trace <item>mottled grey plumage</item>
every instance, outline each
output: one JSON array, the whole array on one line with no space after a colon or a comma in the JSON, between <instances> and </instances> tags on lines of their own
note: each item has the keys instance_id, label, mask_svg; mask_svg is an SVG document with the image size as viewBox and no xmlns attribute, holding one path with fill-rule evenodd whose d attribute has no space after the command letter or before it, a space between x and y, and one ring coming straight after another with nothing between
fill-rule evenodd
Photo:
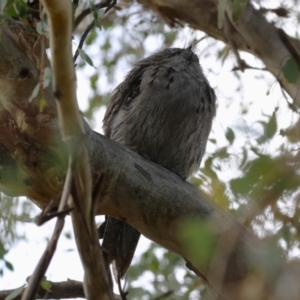
<instances>
[{"instance_id":1,"label":"mottled grey plumage","mask_svg":"<svg viewBox=\"0 0 300 300\"><path fill-rule=\"evenodd\" d=\"M198 58L190 48L185 49L174 48L164 50L138 62L129 73L124 81L116 88L108 105L104 120L104 131L107 136L139 153L143 157L156 163L185 178L193 173L198 169L205 150L215 111L216 97L201 69ZM108 216L106 223L106 229L104 235L103 247L109 252L109 260L114 263L119 278L125 274L131 262L140 234L131 226Z\"/></svg>"}]
</instances>

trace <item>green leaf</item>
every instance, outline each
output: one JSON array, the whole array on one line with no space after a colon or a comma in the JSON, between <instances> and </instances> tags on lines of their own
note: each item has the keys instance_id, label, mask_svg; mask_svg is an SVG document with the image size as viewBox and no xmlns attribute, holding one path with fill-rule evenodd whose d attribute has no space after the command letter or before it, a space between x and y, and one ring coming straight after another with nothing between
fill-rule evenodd
<instances>
[{"instance_id":1,"label":"green leaf","mask_svg":"<svg viewBox=\"0 0 300 300\"><path fill-rule=\"evenodd\" d=\"M5 260L5 266L11 271L15 270L14 269L13 265L8 261Z\"/></svg>"},{"instance_id":2,"label":"green leaf","mask_svg":"<svg viewBox=\"0 0 300 300\"><path fill-rule=\"evenodd\" d=\"M178 34L178 31L172 31L165 33L163 37L164 37L164 43L168 45L172 45L174 41Z\"/></svg>"},{"instance_id":3,"label":"green leaf","mask_svg":"<svg viewBox=\"0 0 300 300\"><path fill-rule=\"evenodd\" d=\"M47 88L50 84L52 80L52 71L50 67L46 67L44 70L43 79L43 88Z\"/></svg>"},{"instance_id":4,"label":"green leaf","mask_svg":"<svg viewBox=\"0 0 300 300\"><path fill-rule=\"evenodd\" d=\"M4 245L0 239L0 259L3 259L5 254L8 252L5 248Z\"/></svg>"},{"instance_id":5,"label":"green leaf","mask_svg":"<svg viewBox=\"0 0 300 300\"><path fill-rule=\"evenodd\" d=\"M39 112L42 113L47 103L46 99L45 98L41 98L43 99L40 99L39 104Z\"/></svg>"},{"instance_id":6,"label":"green leaf","mask_svg":"<svg viewBox=\"0 0 300 300\"><path fill-rule=\"evenodd\" d=\"M66 232L65 235L66 238L68 239L72 239L72 236L70 232Z\"/></svg>"},{"instance_id":7,"label":"green leaf","mask_svg":"<svg viewBox=\"0 0 300 300\"><path fill-rule=\"evenodd\" d=\"M246 6L249 0L233 0L232 13L232 18L234 19L232 20L236 22L240 17L243 13Z\"/></svg>"},{"instance_id":8,"label":"green leaf","mask_svg":"<svg viewBox=\"0 0 300 300\"><path fill-rule=\"evenodd\" d=\"M5 300L11 300L15 298L22 293L23 289L24 289L25 285L24 285L20 286L20 287L16 289L5 298Z\"/></svg>"},{"instance_id":9,"label":"green leaf","mask_svg":"<svg viewBox=\"0 0 300 300\"><path fill-rule=\"evenodd\" d=\"M219 148L215 151L214 156L215 157L217 157L221 159L227 159L229 156L229 154L227 150L228 150L227 147L220 147L222 148Z\"/></svg>"},{"instance_id":10,"label":"green leaf","mask_svg":"<svg viewBox=\"0 0 300 300\"><path fill-rule=\"evenodd\" d=\"M131 287L129 289L129 295L130 295L132 299L140 299L144 298L146 299L150 299L151 293L145 289L140 287L135 287L137 288ZM146 296L147 298L144 297Z\"/></svg>"},{"instance_id":11,"label":"green leaf","mask_svg":"<svg viewBox=\"0 0 300 300\"><path fill-rule=\"evenodd\" d=\"M5 7L7 3L7 0L1 0L0 3L0 13L3 13Z\"/></svg>"},{"instance_id":12,"label":"green leaf","mask_svg":"<svg viewBox=\"0 0 300 300\"><path fill-rule=\"evenodd\" d=\"M43 28L41 20L39 23L38 21L35 25L36 30L38 34L42 35L43 31Z\"/></svg>"},{"instance_id":13,"label":"green leaf","mask_svg":"<svg viewBox=\"0 0 300 300\"><path fill-rule=\"evenodd\" d=\"M101 23L99 19L96 19L95 22L95 26L99 29L100 29L101 31L102 27Z\"/></svg>"},{"instance_id":14,"label":"green leaf","mask_svg":"<svg viewBox=\"0 0 300 300\"><path fill-rule=\"evenodd\" d=\"M51 292L51 288L52 286L50 282L45 279L41 282L41 287L45 290L49 292Z\"/></svg>"},{"instance_id":15,"label":"green leaf","mask_svg":"<svg viewBox=\"0 0 300 300\"><path fill-rule=\"evenodd\" d=\"M227 0L219 0L218 3L218 27L220 30L223 26L225 14L225 10L227 2Z\"/></svg>"},{"instance_id":16,"label":"green leaf","mask_svg":"<svg viewBox=\"0 0 300 300\"><path fill-rule=\"evenodd\" d=\"M277 131L277 124L276 111L271 115L273 116L269 116L269 120L268 122L262 121L257 122L260 123L263 127L264 132L263 132L262 136L257 139L258 143L261 144L262 144L273 138L275 134Z\"/></svg>"},{"instance_id":17,"label":"green leaf","mask_svg":"<svg viewBox=\"0 0 300 300\"><path fill-rule=\"evenodd\" d=\"M76 6L72 0L72 14L71 12L72 18L72 26L74 26L74 22L77 8L77 4Z\"/></svg>"},{"instance_id":18,"label":"green leaf","mask_svg":"<svg viewBox=\"0 0 300 300\"><path fill-rule=\"evenodd\" d=\"M80 57L91 66L94 67L93 63L91 59L82 49L78 49Z\"/></svg>"},{"instance_id":19,"label":"green leaf","mask_svg":"<svg viewBox=\"0 0 300 300\"><path fill-rule=\"evenodd\" d=\"M181 223L180 229L181 227L180 237L184 243L185 246L190 250L191 256L198 259L204 265L209 266L212 258L214 254L214 250L216 243L216 236L214 235L212 230L207 223L198 221L187 221L187 220Z\"/></svg>"},{"instance_id":20,"label":"green leaf","mask_svg":"<svg viewBox=\"0 0 300 300\"><path fill-rule=\"evenodd\" d=\"M14 5L13 6L15 11L17 15L22 17L26 17L28 8L25 2L21 1L15 1Z\"/></svg>"},{"instance_id":21,"label":"green leaf","mask_svg":"<svg viewBox=\"0 0 300 300\"><path fill-rule=\"evenodd\" d=\"M225 136L227 140L228 140L230 144L232 144L235 138L235 136L234 131L230 128L228 127L226 131L226 132Z\"/></svg>"},{"instance_id":22,"label":"green leaf","mask_svg":"<svg viewBox=\"0 0 300 300\"><path fill-rule=\"evenodd\" d=\"M96 38L97 40L98 35L96 30L92 30L90 34L88 36L85 42L86 45L90 45L94 43L92 42L95 42Z\"/></svg>"},{"instance_id":23,"label":"green leaf","mask_svg":"<svg viewBox=\"0 0 300 300\"><path fill-rule=\"evenodd\" d=\"M99 78L99 75L98 74L94 74L94 75L90 77L90 85L93 90L96 91L97 87L97 82Z\"/></svg>"},{"instance_id":24,"label":"green leaf","mask_svg":"<svg viewBox=\"0 0 300 300\"><path fill-rule=\"evenodd\" d=\"M29 103L32 102L33 99L38 95L40 90L40 86L38 82L37 84L32 92L31 96L30 96L28 101Z\"/></svg>"},{"instance_id":25,"label":"green leaf","mask_svg":"<svg viewBox=\"0 0 300 300\"><path fill-rule=\"evenodd\" d=\"M0 0L0 4L1 10L3 7L3 10L0 11L0 13L2 12L6 13L3 15L6 15L10 17L18 18L20 21L20 18L26 18L28 9L28 7L24 0L4 0L6 1ZM6 7L3 6L5 5Z\"/></svg>"},{"instance_id":26,"label":"green leaf","mask_svg":"<svg viewBox=\"0 0 300 300\"><path fill-rule=\"evenodd\" d=\"M43 35L47 38L49 38L49 29L48 24L44 21L46 20L38 22L35 24L35 28L37 32L41 35Z\"/></svg>"},{"instance_id":27,"label":"green leaf","mask_svg":"<svg viewBox=\"0 0 300 300\"><path fill-rule=\"evenodd\" d=\"M272 116L271 116L269 121L266 125L265 130L265 135L266 139L270 139L274 136L277 131L277 124L276 113L274 112Z\"/></svg>"},{"instance_id":28,"label":"green leaf","mask_svg":"<svg viewBox=\"0 0 300 300\"><path fill-rule=\"evenodd\" d=\"M286 62L284 66L282 67L282 71L284 75L284 76L288 82L293 84L296 83L299 78L299 69L297 64L294 58L289 58Z\"/></svg>"},{"instance_id":29,"label":"green leaf","mask_svg":"<svg viewBox=\"0 0 300 300\"><path fill-rule=\"evenodd\" d=\"M268 195L272 195L272 201L275 201L276 197L293 190L297 186L296 182L299 181L299 177L296 173L295 170L286 163L285 158L280 157L276 158L272 158L267 155L260 155L260 156L247 164L243 170L243 177L234 179L230 181L231 192L238 197L242 196L251 199L260 199L266 193L271 193Z\"/></svg>"}]
</instances>

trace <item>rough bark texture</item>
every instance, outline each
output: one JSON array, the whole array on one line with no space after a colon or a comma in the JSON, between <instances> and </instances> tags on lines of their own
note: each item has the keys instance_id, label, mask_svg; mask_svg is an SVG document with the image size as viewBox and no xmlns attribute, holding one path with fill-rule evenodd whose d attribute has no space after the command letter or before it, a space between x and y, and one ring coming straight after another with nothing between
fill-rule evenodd
<instances>
[{"instance_id":1,"label":"rough bark texture","mask_svg":"<svg viewBox=\"0 0 300 300\"><path fill-rule=\"evenodd\" d=\"M294 84L289 83L284 76L281 70L287 60L295 55L289 50L290 46L292 46L299 59L300 47L300 42L296 39L288 36L283 40L274 24L269 23L261 13L254 8L250 2L246 5L244 12L236 22L232 19L232 1L228 0L226 8L226 18L224 18L224 24L223 28L218 28L218 0L192 0L188 1L182 0L140 0L140 2L148 6L152 9L156 11L171 25L178 20L185 22L191 27L202 31L214 38L225 42L238 50L246 51L261 59L265 65L267 70L278 80L281 85L292 98L298 107L300 104L300 97L298 83Z\"/></svg>"},{"instance_id":2,"label":"rough bark texture","mask_svg":"<svg viewBox=\"0 0 300 300\"><path fill-rule=\"evenodd\" d=\"M36 41L37 36L25 33L23 27L15 22L1 24L0 36L0 76L0 135L1 139L0 156L1 167L0 174L0 183L1 191L11 196L25 195L32 199L41 207L48 203L50 198L60 193L63 185L66 167L67 165L60 137L55 103L52 89L48 88L42 91L29 103L29 99L39 80L38 62L42 49L37 43L35 47L31 47ZM52 99L43 106L41 99Z\"/></svg>"}]
</instances>

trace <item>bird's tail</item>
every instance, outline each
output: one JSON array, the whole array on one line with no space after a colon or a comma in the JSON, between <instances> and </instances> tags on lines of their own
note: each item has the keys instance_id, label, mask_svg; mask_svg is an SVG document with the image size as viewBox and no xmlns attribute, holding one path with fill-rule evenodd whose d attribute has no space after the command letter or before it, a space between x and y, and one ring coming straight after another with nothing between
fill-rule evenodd
<instances>
[{"instance_id":1,"label":"bird's tail","mask_svg":"<svg viewBox=\"0 0 300 300\"><path fill-rule=\"evenodd\" d=\"M120 279L124 277L131 263L137 245L140 237L140 233L134 228L128 224L118 219L111 217L107 216L105 222L99 227L100 238L103 238L102 246L104 251L107 255L109 263L112 263L113 267L113 272L116 282L120 285Z\"/></svg>"}]
</instances>

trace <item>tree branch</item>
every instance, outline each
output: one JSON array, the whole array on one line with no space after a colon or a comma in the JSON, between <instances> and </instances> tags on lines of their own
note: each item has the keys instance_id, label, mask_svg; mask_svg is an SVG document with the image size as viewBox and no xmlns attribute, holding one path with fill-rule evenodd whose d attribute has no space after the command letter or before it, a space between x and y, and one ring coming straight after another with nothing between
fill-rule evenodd
<instances>
[{"instance_id":1,"label":"tree branch","mask_svg":"<svg viewBox=\"0 0 300 300\"><path fill-rule=\"evenodd\" d=\"M34 299L58 299L81 298L85 298L83 287L83 283L78 281L72 280L61 282L57 282L47 281L50 287L50 291L47 291L40 286ZM6 297L16 290L12 289L10 290L6 290L0 291L0 300L5 300ZM114 300L121 300L119 295L114 294ZM13 299L15 300L21 300L22 293Z\"/></svg>"},{"instance_id":2,"label":"tree branch","mask_svg":"<svg viewBox=\"0 0 300 300\"><path fill-rule=\"evenodd\" d=\"M56 249L59 238L65 223L64 220L66 214L65 214L58 217L56 223L53 233L52 237L48 243L46 248L35 269L33 275L29 279L28 286L25 290L22 296L22 300L29 300L34 299L37 292L42 279L45 273L48 268Z\"/></svg>"}]
</instances>

